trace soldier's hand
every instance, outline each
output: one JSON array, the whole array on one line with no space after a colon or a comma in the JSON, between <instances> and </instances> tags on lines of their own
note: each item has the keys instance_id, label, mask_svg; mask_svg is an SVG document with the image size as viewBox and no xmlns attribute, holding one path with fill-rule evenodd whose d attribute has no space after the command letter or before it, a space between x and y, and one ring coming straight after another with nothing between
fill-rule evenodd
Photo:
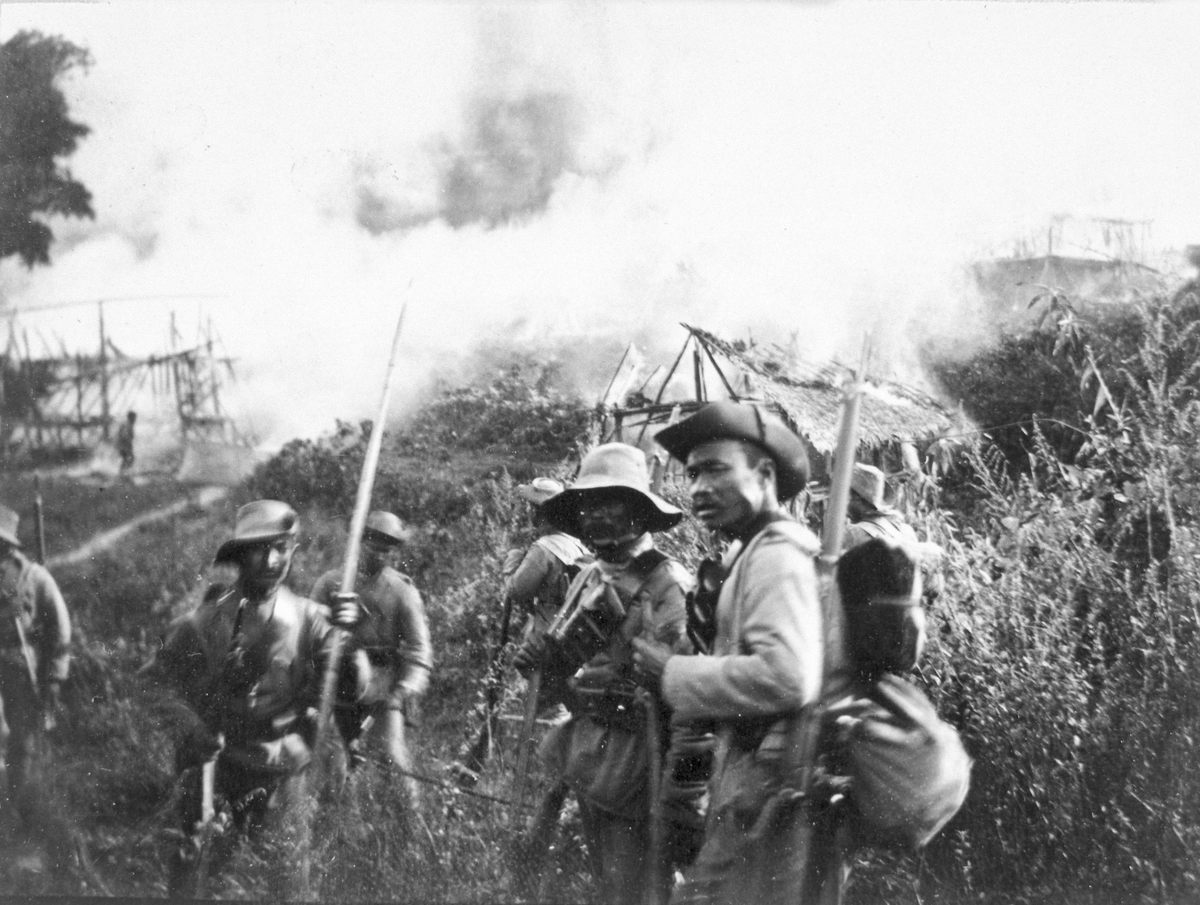
<instances>
[{"instance_id":1,"label":"soldier's hand","mask_svg":"<svg viewBox=\"0 0 1200 905\"><path fill-rule=\"evenodd\" d=\"M359 595L354 592L337 592L332 597L332 620L335 625L346 630L353 629L362 619L362 610Z\"/></svg>"},{"instance_id":2,"label":"soldier's hand","mask_svg":"<svg viewBox=\"0 0 1200 905\"><path fill-rule=\"evenodd\" d=\"M57 728L57 714L61 707L61 699L60 682L54 681L46 685L43 710L43 728L47 733L54 732Z\"/></svg>"},{"instance_id":3,"label":"soldier's hand","mask_svg":"<svg viewBox=\"0 0 1200 905\"><path fill-rule=\"evenodd\" d=\"M666 662L674 653L670 647L664 644L639 638L633 638L632 643L634 651L633 658L634 676L639 685L654 691L659 691Z\"/></svg>"},{"instance_id":4,"label":"soldier's hand","mask_svg":"<svg viewBox=\"0 0 1200 905\"><path fill-rule=\"evenodd\" d=\"M542 667L545 656L545 640L539 637L528 640L519 647L513 656L513 666L522 676L527 677Z\"/></svg>"}]
</instances>

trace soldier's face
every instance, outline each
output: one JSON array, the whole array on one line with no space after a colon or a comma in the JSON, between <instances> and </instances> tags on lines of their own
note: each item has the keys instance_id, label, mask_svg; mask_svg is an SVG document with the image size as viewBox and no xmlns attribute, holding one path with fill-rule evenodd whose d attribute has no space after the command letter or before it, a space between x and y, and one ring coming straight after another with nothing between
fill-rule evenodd
<instances>
[{"instance_id":1,"label":"soldier's face","mask_svg":"<svg viewBox=\"0 0 1200 905\"><path fill-rule=\"evenodd\" d=\"M723 439L700 444L689 453L686 464L686 472L693 514L708 528L734 534L748 525L772 503L767 490L772 487L772 472L764 460L752 467L745 446L740 441Z\"/></svg>"},{"instance_id":2,"label":"soldier's face","mask_svg":"<svg viewBox=\"0 0 1200 905\"><path fill-rule=\"evenodd\" d=\"M290 567L296 544L290 537L283 537L275 540L248 545L243 551L241 561L241 582L244 590L248 595L262 597L274 592L282 583Z\"/></svg>"},{"instance_id":3,"label":"soldier's face","mask_svg":"<svg viewBox=\"0 0 1200 905\"><path fill-rule=\"evenodd\" d=\"M362 542L360 562L360 569L366 576L373 576L377 574L390 562L392 554L392 547L374 538L365 537Z\"/></svg>"},{"instance_id":4,"label":"soldier's face","mask_svg":"<svg viewBox=\"0 0 1200 905\"><path fill-rule=\"evenodd\" d=\"M638 522L633 508L627 500L618 496L608 497L601 496L587 501L580 509L579 525L584 540L602 553L616 548L640 537L645 530Z\"/></svg>"}]
</instances>

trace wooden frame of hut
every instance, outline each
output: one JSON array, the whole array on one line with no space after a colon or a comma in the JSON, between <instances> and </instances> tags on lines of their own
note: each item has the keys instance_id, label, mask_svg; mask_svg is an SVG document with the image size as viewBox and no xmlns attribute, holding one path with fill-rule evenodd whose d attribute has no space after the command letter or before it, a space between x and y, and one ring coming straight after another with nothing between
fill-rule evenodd
<instances>
[{"instance_id":1,"label":"wooden frame of hut","mask_svg":"<svg viewBox=\"0 0 1200 905\"><path fill-rule=\"evenodd\" d=\"M837 439L842 389L852 369L836 363L815 366L801 361L794 353L774 343L729 342L701 328L683 323L687 336L680 351L652 397L645 394L647 384L612 405L606 397L597 408L597 433L602 441L622 441L648 448L657 430L693 412L710 400L727 399L762 402L793 428L808 447L815 493L829 472ZM932 396L899 383L866 377L860 412L858 460L875 464L891 475L920 475L921 449L964 426L963 416L946 408ZM674 388L675 395L690 382L690 394L684 398L667 398ZM676 379L682 366L691 370L690 381ZM611 392L623 367L619 364L607 392Z\"/></svg>"},{"instance_id":2,"label":"wooden frame of hut","mask_svg":"<svg viewBox=\"0 0 1200 905\"><path fill-rule=\"evenodd\" d=\"M0 457L24 454L35 458L91 451L112 437L115 425L133 405L132 401L147 388L155 395L172 396L179 421L180 439L242 444L246 442L222 408L221 393L223 375L234 376L232 360L215 355L216 337L210 321L196 346L180 348L181 337L171 317L171 352L143 357L126 356L106 333L103 306L99 305L99 352L70 354L59 339L60 355L53 354L44 340L46 355L34 357L27 330L18 328L15 316L10 317L7 345L0 357L0 397L7 415L0 424Z\"/></svg>"}]
</instances>

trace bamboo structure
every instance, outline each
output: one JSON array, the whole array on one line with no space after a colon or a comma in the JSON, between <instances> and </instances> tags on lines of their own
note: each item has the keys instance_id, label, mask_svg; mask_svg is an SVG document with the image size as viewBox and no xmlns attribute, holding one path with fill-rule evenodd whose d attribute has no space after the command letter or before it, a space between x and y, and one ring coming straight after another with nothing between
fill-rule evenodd
<instances>
[{"instance_id":1,"label":"bamboo structure","mask_svg":"<svg viewBox=\"0 0 1200 905\"><path fill-rule=\"evenodd\" d=\"M210 320L196 344L184 347L172 313L169 352L141 357L125 355L107 332L102 301L98 305L99 345L97 351L69 353L60 339L57 355L43 339L44 354L34 355L27 330L19 328L15 314L10 316L7 342L0 357L0 458L23 455L36 458L91 451L114 435L115 425L146 390L158 397L173 398L181 441L200 440L233 443L245 442L221 405L223 379L234 376L232 359L217 355L217 336Z\"/></svg>"},{"instance_id":2,"label":"bamboo structure","mask_svg":"<svg viewBox=\"0 0 1200 905\"><path fill-rule=\"evenodd\" d=\"M839 414L845 381L852 371L840 364L811 365L798 360L793 352L771 343L729 342L699 327L683 323L687 334L683 346L651 398L640 390L616 404L601 404L597 409L597 433L602 441L622 441L644 446L673 418L686 417L711 400L724 398L763 403L790 425L805 442L816 480L827 476L838 439ZM899 383L877 379L863 379L859 444L860 460L871 461L893 471L901 470L902 447L922 445L964 427L961 415L950 411L930 395ZM690 349L691 355L690 382L680 368Z\"/></svg>"}]
</instances>

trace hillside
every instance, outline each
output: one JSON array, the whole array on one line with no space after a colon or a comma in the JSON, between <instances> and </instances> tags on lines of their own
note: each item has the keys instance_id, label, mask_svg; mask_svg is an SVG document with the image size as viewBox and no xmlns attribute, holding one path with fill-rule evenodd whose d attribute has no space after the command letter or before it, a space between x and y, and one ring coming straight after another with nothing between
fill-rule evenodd
<instances>
[{"instance_id":1,"label":"hillside","mask_svg":"<svg viewBox=\"0 0 1200 905\"><path fill-rule=\"evenodd\" d=\"M975 757L972 794L961 813L921 856L862 851L846 900L851 903L1184 903L1200 897L1200 681L1200 565L1195 487L1200 486L1194 368L1185 366L1197 320L1182 308L1149 306L1132 314L1117 343L1081 314L1070 325L1079 344L1057 342L1061 319L1022 340L1062 371L1079 396L1071 417L1088 442L1066 459L1031 422L1026 434L962 441L944 464L941 488L914 474L906 512L921 534L945 547L945 590L930 612L930 645L917 676ZM538 472L569 476L587 425L583 407L518 372L485 387L448 389L389 438L376 485L375 504L399 512L417 529L404 563L426 600L438 663L414 748L424 791L424 821L409 820L390 789L371 777L340 798L323 789L314 840L317 893L339 901L491 902L515 897L506 855L523 815L508 801L514 755L510 738L471 795L444 782L445 768L475 724L497 615L498 571L505 552L528 539L512 485ZM0 821L0 890L14 894L161 896L173 791L170 744L145 711L133 673L150 655L168 619L193 605L214 573L208 564L241 503L261 495L288 499L302 512L301 546L290 583L301 591L338 560L366 440L366 425L341 424L321 439L293 442L224 499L182 507L116 538L110 547L55 569L76 622L75 668L46 770L52 801L47 838L36 844L14 838L9 807ZM44 481L48 543L54 552L79 547L94 535L183 498L177 486L80 486ZM547 884L550 901L593 902L577 821L568 811ZM227 900L269 896L253 853L241 849L210 893ZM705 541L687 521L665 544L693 564ZM8 475L2 491L28 514L27 477ZM964 372L1021 385L983 356ZM503 708L511 716L519 710L521 683L513 681ZM1165 518L1168 546L1150 540Z\"/></svg>"}]
</instances>

